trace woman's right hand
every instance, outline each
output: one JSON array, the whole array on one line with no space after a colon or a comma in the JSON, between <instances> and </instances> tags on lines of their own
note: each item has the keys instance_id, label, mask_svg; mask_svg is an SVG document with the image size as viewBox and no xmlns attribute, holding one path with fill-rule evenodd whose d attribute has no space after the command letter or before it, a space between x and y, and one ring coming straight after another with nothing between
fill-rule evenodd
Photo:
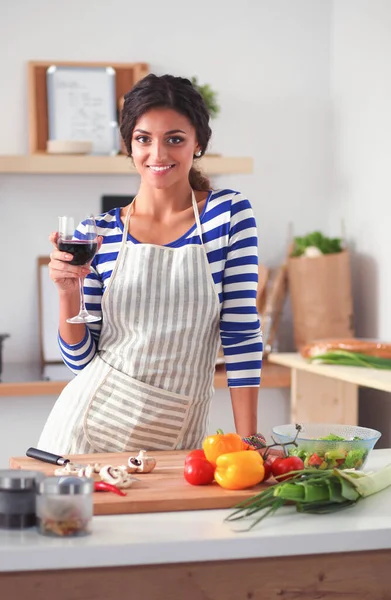
<instances>
[{"instance_id":1,"label":"woman's right hand","mask_svg":"<svg viewBox=\"0 0 391 600\"><path fill-rule=\"evenodd\" d=\"M53 282L57 285L59 292L68 295L79 294L79 279L87 276L90 272L90 266L88 265L78 266L69 264L74 255L59 251L57 245L59 233L54 231L49 237L49 239L55 248L50 255L49 270L49 275Z\"/></svg>"}]
</instances>

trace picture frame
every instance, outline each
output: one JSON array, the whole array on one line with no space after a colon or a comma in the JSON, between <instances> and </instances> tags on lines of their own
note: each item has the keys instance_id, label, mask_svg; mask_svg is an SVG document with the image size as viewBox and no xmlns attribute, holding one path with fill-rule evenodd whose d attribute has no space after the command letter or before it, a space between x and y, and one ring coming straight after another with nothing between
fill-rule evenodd
<instances>
[{"instance_id":1,"label":"picture frame","mask_svg":"<svg viewBox=\"0 0 391 600\"><path fill-rule=\"evenodd\" d=\"M39 345L41 364L42 369L46 365L61 364L63 363L57 339L59 316L58 294L55 286L49 277L49 268L50 256L38 256L37 261L38 302Z\"/></svg>"},{"instance_id":2,"label":"picture frame","mask_svg":"<svg viewBox=\"0 0 391 600\"><path fill-rule=\"evenodd\" d=\"M116 95L116 70L110 66L60 66L53 64L48 67L46 73L48 116L48 140L59 140L64 141L77 140L90 141L92 145L91 155L117 155L120 149L120 141Z\"/></svg>"}]
</instances>

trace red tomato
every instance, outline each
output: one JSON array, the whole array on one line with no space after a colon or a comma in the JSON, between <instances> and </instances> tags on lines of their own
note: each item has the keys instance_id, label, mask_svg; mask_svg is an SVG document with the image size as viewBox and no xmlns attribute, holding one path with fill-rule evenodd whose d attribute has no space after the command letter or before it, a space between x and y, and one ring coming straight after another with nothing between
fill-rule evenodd
<instances>
[{"instance_id":1,"label":"red tomato","mask_svg":"<svg viewBox=\"0 0 391 600\"><path fill-rule=\"evenodd\" d=\"M278 477L277 481L279 482L284 481L291 478L293 475L285 475L293 471L295 471L304 469L304 465L303 460L296 456L291 456L289 457L281 458L277 458L273 461L272 468L272 472L274 477Z\"/></svg>"},{"instance_id":2,"label":"red tomato","mask_svg":"<svg viewBox=\"0 0 391 600\"><path fill-rule=\"evenodd\" d=\"M201 458L194 457L185 464L184 472L184 476L187 482L192 485L205 485L213 482L214 476L214 469L213 465L206 460Z\"/></svg>"},{"instance_id":3,"label":"red tomato","mask_svg":"<svg viewBox=\"0 0 391 600\"><path fill-rule=\"evenodd\" d=\"M272 474L272 469L273 461L268 457L264 460L263 467L264 465L265 472L264 477L262 481L265 481L269 479Z\"/></svg>"},{"instance_id":4,"label":"red tomato","mask_svg":"<svg viewBox=\"0 0 391 600\"><path fill-rule=\"evenodd\" d=\"M185 465L189 462L195 458L200 459L207 460L203 449L197 449L190 451L187 455L185 459Z\"/></svg>"},{"instance_id":5,"label":"red tomato","mask_svg":"<svg viewBox=\"0 0 391 600\"><path fill-rule=\"evenodd\" d=\"M319 454L313 453L315 454L312 454L308 461L308 465L310 466L317 467L321 465L323 461L318 455Z\"/></svg>"}]
</instances>

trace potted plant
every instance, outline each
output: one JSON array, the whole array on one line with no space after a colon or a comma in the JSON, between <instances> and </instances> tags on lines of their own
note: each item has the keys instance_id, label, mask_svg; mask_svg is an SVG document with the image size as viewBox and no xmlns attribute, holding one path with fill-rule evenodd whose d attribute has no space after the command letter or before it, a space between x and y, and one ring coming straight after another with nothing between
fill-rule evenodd
<instances>
[{"instance_id":1,"label":"potted plant","mask_svg":"<svg viewBox=\"0 0 391 600\"><path fill-rule=\"evenodd\" d=\"M197 77L193 76L191 79L192 84L198 91L202 96L204 100L211 118L216 118L220 112L220 107L218 101L218 96L216 91L212 89L209 84L199 84Z\"/></svg>"}]
</instances>

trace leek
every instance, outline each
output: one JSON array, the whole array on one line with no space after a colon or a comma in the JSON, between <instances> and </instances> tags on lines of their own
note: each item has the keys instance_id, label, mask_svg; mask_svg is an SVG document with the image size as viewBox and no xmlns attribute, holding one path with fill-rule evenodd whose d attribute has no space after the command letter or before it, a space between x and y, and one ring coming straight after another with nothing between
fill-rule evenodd
<instances>
[{"instance_id":1,"label":"leek","mask_svg":"<svg viewBox=\"0 0 391 600\"><path fill-rule=\"evenodd\" d=\"M234 521L256 516L248 530L253 527L267 516L273 514L284 505L294 503L297 511L316 514L321 514L333 512L352 506L360 500L383 490L391 485L391 463L385 467L376 472L351 471L335 469L329 470L307 469L293 472L290 480L281 482L271 486L236 506L234 512L227 517L225 521Z\"/></svg>"},{"instance_id":2,"label":"leek","mask_svg":"<svg viewBox=\"0 0 391 600\"><path fill-rule=\"evenodd\" d=\"M312 362L327 364L351 366L380 369L391 369L391 360L385 358L354 352L343 350L330 350L330 351L320 354L312 356L308 359Z\"/></svg>"}]
</instances>

